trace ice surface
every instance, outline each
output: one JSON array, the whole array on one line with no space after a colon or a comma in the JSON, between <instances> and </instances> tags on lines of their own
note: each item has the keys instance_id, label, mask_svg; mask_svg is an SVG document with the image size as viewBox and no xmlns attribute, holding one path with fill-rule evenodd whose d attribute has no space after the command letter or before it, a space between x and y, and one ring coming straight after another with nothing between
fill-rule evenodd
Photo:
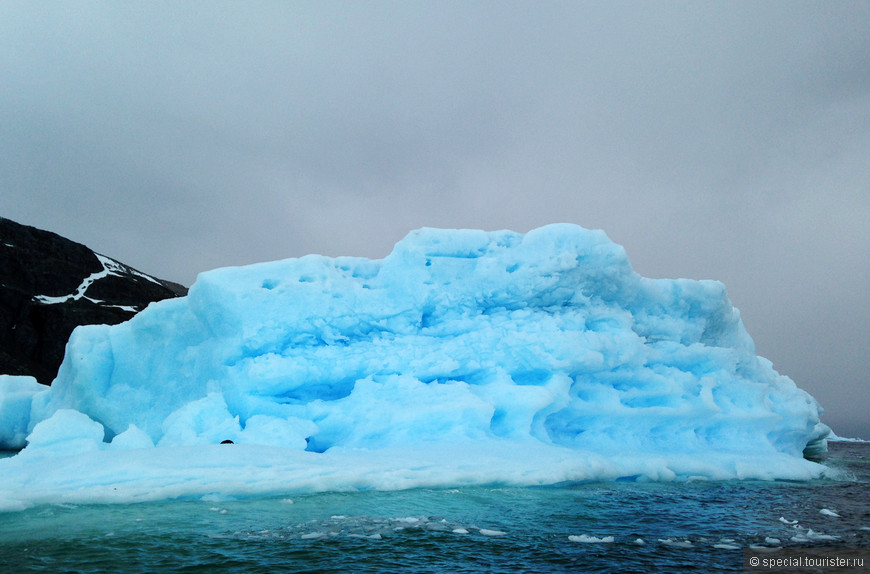
<instances>
[{"instance_id":1,"label":"ice surface","mask_svg":"<svg viewBox=\"0 0 870 574\"><path fill-rule=\"evenodd\" d=\"M31 407L32 396L48 387L37 382L35 378L27 376L18 376L0 375L0 449L14 450L23 448L26 444Z\"/></svg>"},{"instance_id":2,"label":"ice surface","mask_svg":"<svg viewBox=\"0 0 870 574\"><path fill-rule=\"evenodd\" d=\"M722 284L714 281L646 279L633 272L623 249L598 232L562 223L526 233L423 229L407 235L384 260L313 256L202 273L186 297L156 302L124 324L82 326L72 333L59 374L50 389L23 395L7 383L0 383L3 440L14 446L27 431L29 444L20 455L0 461L0 508L14 508L47 501L112 501L280 491L437 486L490 483L543 484L596 479L665 480L756 478L808 479L819 476L825 468L802 458L803 449L820 445L829 429L820 423L818 403L759 356Z\"/></svg>"}]
</instances>

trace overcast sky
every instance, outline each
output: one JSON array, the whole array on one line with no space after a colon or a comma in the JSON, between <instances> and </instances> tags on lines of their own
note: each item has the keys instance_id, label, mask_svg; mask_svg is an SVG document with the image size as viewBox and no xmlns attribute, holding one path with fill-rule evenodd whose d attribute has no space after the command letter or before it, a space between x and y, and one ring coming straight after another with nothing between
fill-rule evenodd
<instances>
[{"instance_id":1,"label":"overcast sky","mask_svg":"<svg viewBox=\"0 0 870 574\"><path fill-rule=\"evenodd\" d=\"M870 1L810 2L505 2L15 2L0 0L0 215L63 235L153 275L190 285L204 269L313 254L383 257L409 231L423 226L526 230L561 220L603 230L626 249L636 270L647 276L723 280L763 356L821 401L836 432L870 438L870 98Z\"/></svg>"}]
</instances>

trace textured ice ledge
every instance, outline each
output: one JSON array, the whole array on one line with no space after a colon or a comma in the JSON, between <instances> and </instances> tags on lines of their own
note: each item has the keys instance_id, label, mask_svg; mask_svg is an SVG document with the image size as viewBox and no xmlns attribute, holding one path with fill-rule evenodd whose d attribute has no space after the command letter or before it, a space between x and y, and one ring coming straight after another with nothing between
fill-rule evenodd
<instances>
[{"instance_id":1,"label":"textured ice ledge","mask_svg":"<svg viewBox=\"0 0 870 574\"><path fill-rule=\"evenodd\" d=\"M366 478L346 468L322 482L330 487L400 487L405 484L497 481L545 483L598 478L811 478L824 469L801 458L806 445L821 446L828 429L819 423L817 402L759 356L722 284L712 281L646 279L633 272L624 251L600 232L569 225L552 225L527 233L424 229L411 233L383 260L313 256L202 273L187 297L159 302L121 325L80 327L71 337L63 365L51 389L32 396L29 445L17 458L0 461L0 487L13 467L78 450L103 462L152 459L163 449L216 444L229 438L238 445L272 447L300 470L292 476L318 476L319 468L343 468L340 461L355 452L360 473L411 473L415 480ZM424 470L409 469L389 453L414 452ZM512 455L484 467L476 463L481 451ZM246 449L237 447L226 467L237 467ZM192 466L192 477L214 475Z\"/></svg>"}]
</instances>

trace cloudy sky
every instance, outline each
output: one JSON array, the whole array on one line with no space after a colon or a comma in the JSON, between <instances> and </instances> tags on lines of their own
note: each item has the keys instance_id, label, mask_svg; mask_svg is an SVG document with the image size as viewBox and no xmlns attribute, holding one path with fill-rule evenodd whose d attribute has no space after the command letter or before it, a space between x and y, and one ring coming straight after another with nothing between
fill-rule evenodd
<instances>
[{"instance_id":1,"label":"cloudy sky","mask_svg":"<svg viewBox=\"0 0 870 574\"><path fill-rule=\"evenodd\" d=\"M526 230L560 220L600 229L626 248L636 270L647 276L722 280L757 344L758 352L818 398L827 410L825 419L841 434L870 436L870 271L870 1L600 2L481 1L385 2L0 2L0 215L61 234L151 274L190 285L200 270L312 254L382 257L409 231L423 226Z\"/></svg>"}]
</instances>

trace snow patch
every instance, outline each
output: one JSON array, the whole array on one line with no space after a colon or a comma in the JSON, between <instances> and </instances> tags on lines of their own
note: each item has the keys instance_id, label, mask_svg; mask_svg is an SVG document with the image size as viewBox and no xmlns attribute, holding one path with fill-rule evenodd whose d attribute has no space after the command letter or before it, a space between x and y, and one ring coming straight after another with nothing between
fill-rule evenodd
<instances>
[{"instance_id":1,"label":"snow patch","mask_svg":"<svg viewBox=\"0 0 870 574\"><path fill-rule=\"evenodd\" d=\"M50 296L40 295L34 296L33 300L43 304L59 304L74 300L86 299L96 304L102 304L103 301L91 298L85 295L90 286L97 281L111 275L122 277L126 275L135 275L160 285L162 284L156 279L126 266L110 258L99 254L95 254L103 267L103 269L84 278L80 284L74 292L63 296ZM139 312L137 308L131 306L115 305L108 306L135 312Z\"/></svg>"}]
</instances>

